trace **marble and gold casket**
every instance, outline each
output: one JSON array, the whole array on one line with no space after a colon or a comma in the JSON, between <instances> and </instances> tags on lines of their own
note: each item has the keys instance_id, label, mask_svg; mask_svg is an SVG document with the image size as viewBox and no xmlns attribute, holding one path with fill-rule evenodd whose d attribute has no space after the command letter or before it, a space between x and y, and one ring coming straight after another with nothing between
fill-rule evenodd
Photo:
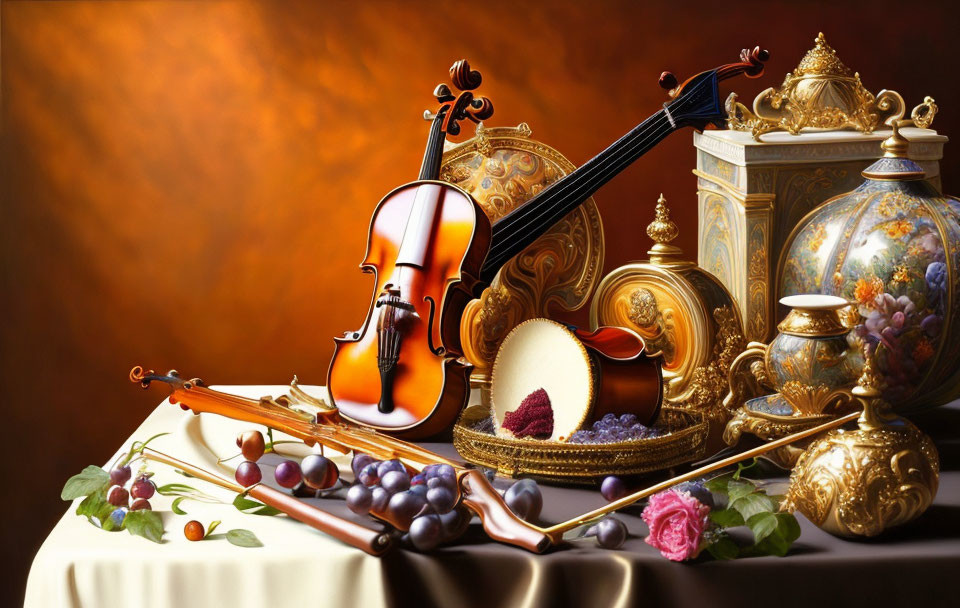
<instances>
[{"instance_id":1,"label":"marble and gold casket","mask_svg":"<svg viewBox=\"0 0 960 608\"><path fill-rule=\"evenodd\" d=\"M852 190L862 182L861 171L882 155L880 143L892 133L884 123L904 114L903 102L895 92L875 96L863 87L858 75L845 66L821 34L813 47L779 88L766 90L755 99L752 111L732 99L728 103L731 116L728 130L713 130L695 134L699 205L699 266L716 276L739 303L747 340L768 342L773 336L781 313L775 306L780 288L776 273L788 236L801 219L816 206L835 195ZM927 182L940 191L939 164L947 138L928 128L903 129L911 143L909 157L924 170Z\"/></svg>"}]
</instances>

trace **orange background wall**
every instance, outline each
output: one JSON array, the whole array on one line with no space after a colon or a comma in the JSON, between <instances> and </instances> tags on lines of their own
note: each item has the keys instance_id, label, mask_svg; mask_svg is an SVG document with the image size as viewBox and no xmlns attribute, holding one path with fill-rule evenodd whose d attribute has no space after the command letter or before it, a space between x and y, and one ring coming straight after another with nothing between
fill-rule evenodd
<instances>
[{"instance_id":1,"label":"orange background wall","mask_svg":"<svg viewBox=\"0 0 960 608\"><path fill-rule=\"evenodd\" d=\"M820 30L872 91L896 88L911 105L932 94L942 109L935 126L946 135L959 135L956 38L946 6L924 2L917 23L902 3L597 2L209 2L4 2L2 6L2 296L3 308L1 397L7 432L2 438L6 471L2 545L19 548L7 583L17 599L32 554L65 506L57 497L63 481L88 463L102 463L162 397L159 392L144 393L126 381L127 369L137 363L164 370L173 367L216 383L285 383L296 373L306 383L322 383L334 335L359 325L370 296L370 282L358 272L370 212L382 193L416 176L427 128L420 116L453 60L465 56L485 74L482 90L497 107L490 125L531 124L535 136L580 164L659 107L665 99L655 80L664 68L683 76L734 60L740 47L760 43L772 51L767 78L731 84L747 100L794 67ZM694 258L696 238L695 157L689 132L676 134L596 195L607 228L607 269L643 256L650 243L643 232L658 194L665 193L681 228L679 243ZM946 191L957 190L958 156L951 142L942 166Z\"/></svg>"}]
</instances>

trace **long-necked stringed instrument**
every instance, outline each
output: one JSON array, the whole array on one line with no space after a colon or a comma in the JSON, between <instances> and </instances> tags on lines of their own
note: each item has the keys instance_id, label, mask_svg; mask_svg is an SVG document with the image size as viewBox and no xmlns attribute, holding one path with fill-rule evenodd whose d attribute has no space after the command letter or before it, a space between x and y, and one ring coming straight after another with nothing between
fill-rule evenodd
<instances>
[{"instance_id":1,"label":"long-necked stringed instrument","mask_svg":"<svg viewBox=\"0 0 960 608\"><path fill-rule=\"evenodd\" d=\"M491 282L500 268L626 167L673 132L687 126L701 130L711 124L722 125L726 115L718 87L720 81L741 74L751 77L761 76L768 53L758 47L741 53L740 61L698 74L680 85L668 71L661 74L660 85L669 90L670 100L658 111L592 159L499 220L492 228L480 206L465 192L455 186L437 181L444 135L458 133L457 120L477 117L486 104L477 105L470 91L480 84L480 76L461 61L450 70L456 87L464 91L454 100L450 94L438 97L442 104L434 120L419 180L395 189L380 202L373 214L366 255L360 268L376 275L376 286L369 312L361 328L337 339L327 378L330 398L346 418L383 431L413 438L429 436L451 425L469 397L469 367L456 359L462 355L458 326L466 304Z\"/></svg>"}]
</instances>

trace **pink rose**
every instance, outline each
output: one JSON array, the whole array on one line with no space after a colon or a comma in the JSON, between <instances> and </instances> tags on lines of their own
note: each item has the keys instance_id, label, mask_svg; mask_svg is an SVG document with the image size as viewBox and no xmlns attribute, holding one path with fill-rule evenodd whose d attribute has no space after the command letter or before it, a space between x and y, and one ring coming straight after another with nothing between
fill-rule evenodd
<instances>
[{"instance_id":1,"label":"pink rose","mask_svg":"<svg viewBox=\"0 0 960 608\"><path fill-rule=\"evenodd\" d=\"M703 533L707 527L710 508L702 503L687 492L670 489L652 496L642 513L642 518L649 528L650 532L646 539L646 543L658 549L664 557L673 561L682 561L696 557L700 552Z\"/></svg>"}]
</instances>

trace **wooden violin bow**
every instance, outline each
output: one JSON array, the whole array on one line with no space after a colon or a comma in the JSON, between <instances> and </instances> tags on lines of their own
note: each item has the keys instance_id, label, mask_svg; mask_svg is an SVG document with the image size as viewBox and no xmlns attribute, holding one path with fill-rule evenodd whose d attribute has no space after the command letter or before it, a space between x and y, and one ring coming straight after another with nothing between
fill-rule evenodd
<instances>
[{"instance_id":1,"label":"wooden violin bow","mask_svg":"<svg viewBox=\"0 0 960 608\"><path fill-rule=\"evenodd\" d=\"M345 453L351 450L365 453L382 460L397 458L418 471L428 464L443 463L453 466L457 473L462 503L480 517L484 530L492 539L537 553L541 553L563 542L564 533L682 482L697 479L724 468L841 426L858 418L859 412L852 413L698 468L628 495L616 501L551 526L541 527L522 520L510 510L482 472L415 445L368 429L356 428L337 419L335 409L317 415L323 422L312 421L272 399L264 398L258 401L224 393L204 387L198 379L183 381L175 371L162 376L135 366L130 374L130 379L146 388L155 380L171 386L170 401L197 413L206 412L270 427L300 439L309 445L320 443ZM385 514L375 514L382 519L394 525Z\"/></svg>"},{"instance_id":2,"label":"wooden violin bow","mask_svg":"<svg viewBox=\"0 0 960 608\"><path fill-rule=\"evenodd\" d=\"M287 515L356 548L374 556L382 555L391 549L394 544L394 538L387 532L374 530L314 507L290 495L263 484L258 484L246 489L228 478L183 461L149 447L144 447L141 453L146 459L165 464L208 482L236 493L243 492L265 504L277 509Z\"/></svg>"}]
</instances>

